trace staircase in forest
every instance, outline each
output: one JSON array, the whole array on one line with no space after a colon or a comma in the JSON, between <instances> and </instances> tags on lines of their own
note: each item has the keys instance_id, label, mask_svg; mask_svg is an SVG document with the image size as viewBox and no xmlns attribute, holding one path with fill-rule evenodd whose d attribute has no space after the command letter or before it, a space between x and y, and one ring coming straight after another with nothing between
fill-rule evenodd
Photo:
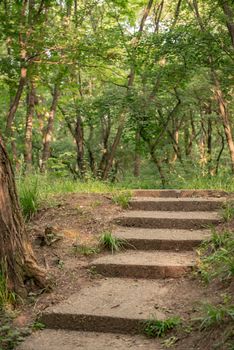
<instances>
[{"instance_id":1,"label":"staircase in forest","mask_svg":"<svg viewBox=\"0 0 234 350\"><path fill-rule=\"evenodd\" d=\"M46 310L42 316L41 321L46 324L47 329L35 334L19 347L20 350L53 350L57 349L70 350L84 349L89 350L126 349L157 350L162 349L159 341L148 339L139 335L142 331L142 324L152 316L159 319L165 319L168 315L168 309L177 314L180 310L176 306L174 299L180 297L182 307L189 297L184 291L186 285L188 294L193 292L193 287L183 276L196 265L196 254L194 248L210 235L209 226L218 224L220 220L218 212L225 199L224 193L212 191L137 190L130 204L130 210L125 211L116 221L117 227L114 235L128 242L128 249L116 254L107 254L92 261L91 268L105 277L94 281L93 286L85 287L66 301Z\"/></svg>"}]
</instances>

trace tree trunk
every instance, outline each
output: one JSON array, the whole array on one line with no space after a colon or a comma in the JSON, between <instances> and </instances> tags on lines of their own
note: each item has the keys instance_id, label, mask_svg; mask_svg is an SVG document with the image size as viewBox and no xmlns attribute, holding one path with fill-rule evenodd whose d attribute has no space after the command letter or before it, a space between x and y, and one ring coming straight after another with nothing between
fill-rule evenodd
<instances>
[{"instance_id":1,"label":"tree trunk","mask_svg":"<svg viewBox=\"0 0 234 350\"><path fill-rule=\"evenodd\" d=\"M140 175L141 158L140 155L140 134L139 130L136 130L135 139L135 146L134 163L134 169L133 173L135 177L139 177Z\"/></svg>"},{"instance_id":2,"label":"tree trunk","mask_svg":"<svg viewBox=\"0 0 234 350\"><path fill-rule=\"evenodd\" d=\"M46 164L50 156L51 144L53 132L55 115L58 101L59 93L58 85L55 85L53 95L52 103L50 111L49 116L47 127L43 138L43 147L41 165L41 169L40 167L41 172L44 172L46 168Z\"/></svg>"},{"instance_id":3,"label":"tree trunk","mask_svg":"<svg viewBox=\"0 0 234 350\"><path fill-rule=\"evenodd\" d=\"M126 111L123 111L119 119L119 123L115 137L112 146L108 155L107 156L107 163L104 170L102 175L102 179L105 180L108 178L109 171L111 170L115 154L121 139L125 124ZM145 8L141 19L139 28L137 34L135 45L136 49L144 29L145 24L150 13L154 1L152 0L148 0L147 6ZM133 85L135 77L135 72L136 68L134 63L133 61L128 78L127 85L127 93L128 95L130 90Z\"/></svg>"},{"instance_id":4,"label":"tree trunk","mask_svg":"<svg viewBox=\"0 0 234 350\"><path fill-rule=\"evenodd\" d=\"M34 99L35 93L34 95L33 87L33 83L32 83L28 85L27 100L27 114L26 118L25 139L25 152L24 156L26 168L26 171L30 171L32 167L32 135L33 125L34 105L35 107Z\"/></svg>"},{"instance_id":5,"label":"tree trunk","mask_svg":"<svg viewBox=\"0 0 234 350\"><path fill-rule=\"evenodd\" d=\"M231 161L231 167L233 174L234 172L234 143L233 139L231 126L228 113L227 104L223 96L222 90L221 90L219 82L215 72L213 71L212 70L212 74L215 90L214 88L215 98L216 100L219 108L219 112L223 125L227 143L230 155Z\"/></svg>"},{"instance_id":6,"label":"tree trunk","mask_svg":"<svg viewBox=\"0 0 234 350\"><path fill-rule=\"evenodd\" d=\"M125 115L123 112L120 118L119 124L115 138L109 153L107 156L107 162L105 168L103 172L102 177L103 180L107 180L109 172L111 169L115 154L118 146L121 139L122 133L124 129L125 123Z\"/></svg>"},{"instance_id":7,"label":"tree trunk","mask_svg":"<svg viewBox=\"0 0 234 350\"><path fill-rule=\"evenodd\" d=\"M85 173L84 154L84 137L83 122L81 117L78 111L78 114L76 122L75 133L75 137L77 148L77 163L80 175L80 176L82 179Z\"/></svg>"},{"instance_id":8,"label":"tree trunk","mask_svg":"<svg viewBox=\"0 0 234 350\"><path fill-rule=\"evenodd\" d=\"M226 22L229 33L231 38L232 45L234 48L234 13L233 9L229 5L227 0L220 0L220 4L222 8L224 13L226 16Z\"/></svg>"},{"instance_id":9,"label":"tree trunk","mask_svg":"<svg viewBox=\"0 0 234 350\"><path fill-rule=\"evenodd\" d=\"M12 167L1 138L0 136L0 218L0 237L1 241L0 250L0 258L2 269L6 273L8 288L21 296L26 296L27 291L25 284L26 280L32 278L38 286L45 287L46 279L46 274L45 270L39 267L34 256L25 228L22 216L20 211Z\"/></svg>"},{"instance_id":10,"label":"tree trunk","mask_svg":"<svg viewBox=\"0 0 234 350\"><path fill-rule=\"evenodd\" d=\"M161 163L158 159L155 154L155 152L152 148L150 151L151 158L152 160L156 166L158 170L160 177L162 185L162 188L165 188L166 184L166 179L162 168Z\"/></svg>"}]
</instances>

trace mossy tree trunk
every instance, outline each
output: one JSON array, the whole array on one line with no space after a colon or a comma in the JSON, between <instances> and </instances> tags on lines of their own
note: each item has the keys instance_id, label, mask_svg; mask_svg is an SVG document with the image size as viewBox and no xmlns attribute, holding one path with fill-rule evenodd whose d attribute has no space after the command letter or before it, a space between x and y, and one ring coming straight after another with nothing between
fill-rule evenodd
<instances>
[{"instance_id":1,"label":"mossy tree trunk","mask_svg":"<svg viewBox=\"0 0 234 350\"><path fill-rule=\"evenodd\" d=\"M22 297L26 296L27 292L25 282L29 279L33 279L38 287L45 287L46 281L46 271L38 265L28 238L21 213L15 183L13 170L8 156L1 137L0 135L0 243L0 262L5 265L5 270L7 274L7 280L9 289L15 292Z\"/></svg>"}]
</instances>

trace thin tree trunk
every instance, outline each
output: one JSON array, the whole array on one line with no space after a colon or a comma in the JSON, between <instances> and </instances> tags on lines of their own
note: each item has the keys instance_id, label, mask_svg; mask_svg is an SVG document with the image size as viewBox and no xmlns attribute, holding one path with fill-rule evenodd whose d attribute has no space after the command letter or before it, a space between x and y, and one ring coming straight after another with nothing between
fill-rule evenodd
<instances>
[{"instance_id":1,"label":"thin tree trunk","mask_svg":"<svg viewBox=\"0 0 234 350\"><path fill-rule=\"evenodd\" d=\"M225 147L225 140L224 136L220 133L219 134L221 137L221 148L218 155L216 162L215 175L218 175L220 161L223 151Z\"/></svg>"},{"instance_id":2,"label":"thin tree trunk","mask_svg":"<svg viewBox=\"0 0 234 350\"><path fill-rule=\"evenodd\" d=\"M229 33L231 38L232 45L234 48L234 13L233 9L229 5L227 0L221 0L219 1L224 13L226 16L226 22Z\"/></svg>"},{"instance_id":3,"label":"thin tree trunk","mask_svg":"<svg viewBox=\"0 0 234 350\"><path fill-rule=\"evenodd\" d=\"M1 242L0 247L0 260L7 277L8 286L11 290L16 292L19 296L26 296L27 291L25 285L25 281L32 278L39 287L44 287L46 283L46 274L45 270L39 267L32 250L25 228L22 216L20 211L12 167L1 138L0 136L0 238Z\"/></svg>"},{"instance_id":4,"label":"thin tree trunk","mask_svg":"<svg viewBox=\"0 0 234 350\"><path fill-rule=\"evenodd\" d=\"M105 168L103 172L102 178L103 180L107 180L110 169L111 169L115 154L118 146L121 139L122 134L125 124L125 113L123 113L121 114L119 124L115 138L110 151L108 155L107 154L107 159Z\"/></svg>"},{"instance_id":5,"label":"thin tree trunk","mask_svg":"<svg viewBox=\"0 0 234 350\"><path fill-rule=\"evenodd\" d=\"M155 152L152 148L150 151L151 158L154 163L156 166L158 170L160 177L163 189L164 188L165 188L166 183L166 179L162 168L161 163L157 158L155 154Z\"/></svg>"},{"instance_id":6,"label":"thin tree trunk","mask_svg":"<svg viewBox=\"0 0 234 350\"><path fill-rule=\"evenodd\" d=\"M120 142L125 125L126 112L124 111L123 111L119 119L119 123L115 137L111 148L109 153L107 157L107 163L102 175L102 179L105 180L109 177L108 176L109 172L111 169L116 151ZM137 45L143 32L144 27L147 19L151 10L153 4L153 0L148 0L147 6L145 7L141 20L136 39L135 47L137 47ZM128 77L127 88L127 93L129 93L129 91L133 85L135 77L135 68L136 68L134 64L133 63Z\"/></svg>"},{"instance_id":7,"label":"thin tree trunk","mask_svg":"<svg viewBox=\"0 0 234 350\"><path fill-rule=\"evenodd\" d=\"M221 90L220 83L215 70L213 67L213 57L210 55L209 57L211 73L211 76L213 80L214 86L214 94L219 108L219 112L222 122L229 150L231 161L231 167L233 174L234 172L234 144L233 140L231 124L229 118L227 104L223 95L223 91ZM193 4L192 8L194 11L197 20L199 25L202 32L205 32L205 27L199 12L197 0L193 0ZM225 14L228 16L230 24L232 24L233 16L232 10L230 14ZM225 0L221 2L227 6L228 6L226 0ZM232 34L229 29L229 31L231 35L232 38ZM231 17L231 21L230 23L230 19Z\"/></svg>"},{"instance_id":8,"label":"thin tree trunk","mask_svg":"<svg viewBox=\"0 0 234 350\"><path fill-rule=\"evenodd\" d=\"M96 174L96 166L95 159L92 148L93 138L93 134L94 128L92 124L90 124L89 127L89 136L87 144L88 149L89 161L90 169L93 175L95 176Z\"/></svg>"},{"instance_id":9,"label":"thin tree trunk","mask_svg":"<svg viewBox=\"0 0 234 350\"><path fill-rule=\"evenodd\" d=\"M44 134L43 141L43 146L41 164L41 172L44 172L46 168L46 164L50 156L52 138L54 125L54 122L56 111L58 100L59 94L59 90L58 85L55 85L53 93L52 105L50 110L48 122L46 130Z\"/></svg>"},{"instance_id":10,"label":"thin tree trunk","mask_svg":"<svg viewBox=\"0 0 234 350\"><path fill-rule=\"evenodd\" d=\"M137 129L135 135L135 146L134 163L134 171L133 173L135 177L139 177L140 175L141 158L140 155L140 133L139 129Z\"/></svg>"},{"instance_id":11,"label":"thin tree trunk","mask_svg":"<svg viewBox=\"0 0 234 350\"><path fill-rule=\"evenodd\" d=\"M34 106L35 106L34 99L35 94L34 92L33 83L31 82L28 87L27 98L27 114L26 118L25 139L25 152L24 156L26 168L26 171L30 171L32 167L32 134L33 126Z\"/></svg>"},{"instance_id":12,"label":"thin tree trunk","mask_svg":"<svg viewBox=\"0 0 234 350\"><path fill-rule=\"evenodd\" d=\"M232 133L231 125L229 119L227 104L223 96L223 94L216 74L213 69L212 74L212 75L214 83L215 90L214 88L215 98L216 100L219 108L219 112L223 125L227 143L230 155L231 161L231 167L233 174L234 172L234 143Z\"/></svg>"},{"instance_id":13,"label":"thin tree trunk","mask_svg":"<svg viewBox=\"0 0 234 350\"><path fill-rule=\"evenodd\" d=\"M76 122L75 133L75 137L77 148L77 163L81 179L83 177L85 173L84 154L84 137L83 122L81 117L78 111L78 114Z\"/></svg>"}]
</instances>

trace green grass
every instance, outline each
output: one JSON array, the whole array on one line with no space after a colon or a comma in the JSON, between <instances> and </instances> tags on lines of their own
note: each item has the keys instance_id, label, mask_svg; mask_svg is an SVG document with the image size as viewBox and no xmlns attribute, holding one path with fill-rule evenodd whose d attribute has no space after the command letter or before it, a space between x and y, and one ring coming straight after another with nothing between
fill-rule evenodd
<instances>
[{"instance_id":1,"label":"green grass","mask_svg":"<svg viewBox=\"0 0 234 350\"><path fill-rule=\"evenodd\" d=\"M234 201L227 201L223 206L221 213L222 217L226 223L227 222L228 222L234 219Z\"/></svg>"},{"instance_id":2,"label":"green grass","mask_svg":"<svg viewBox=\"0 0 234 350\"><path fill-rule=\"evenodd\" d=\"M160 337L164 337L168 332L176 327L181 324L181 320L180 318L176 316L177 317L172 317L165 320L160 320L152 318L152 319L146 321L144 327L144 334L145 334L149 337L153 338Z\"/></svg>"},{"instance_id":3,"label":"green grass","mask_svg":"<svg viewBox=\"0 0 234 350\"><path fill-rule=\"evenodd\" d=\"M93 254L98 254L99 252L99 248L97 247L93 247L85 245L77 245L73 247L73 250L75 254L80 254L86 256L95 255Z\"/></svg>"},{"instance_id":4,"label":"green grass","mask_svg":"<svg viewBox=\"0 0 234 350\"><path fill-rule=\"evenodd\" d=\"M123 209L127 209L129 206L129 201L130 201L132 197L132 193L129 191L120 191L116 193L112 196L112 202L118 205Z\"/></svg>"},{"instance_id":5,"label":"green grass","mask_svg":"<svg viewBox=\"0 0 234 350\"><path fill-rule=\"evenodd\" d=\"M225 322L234 321L234 305L231 305L227 302L214 306L216 305L208 304L210 303L203 304L202 309L202 316L196 319L195 321L199 321L200 325L199 326L200 329L205 329L219 325L224 323Z\"/></svg>"},{"instance_id":6,"label":"green grass","mask_svg":"<svg viewBox=\"0 0 234 350\"><path fill-rule=\"evenodd\" d=\"M198 272L201 276L203 280L207 283L216 278L223 280L231 280L234 276L234 232L230 231L224 231L219 233L215 231L213 231L212 237L208 240L203 243L198 250L198 253L200 257L199 268Z\"/></svg>"},{"instance_id":7,"label":"green grass","mask_svg":"<svg viewBox=\"0 0 234 350\"><path fill-rule=\"evenodd\" d=\"M9 290L7 283L6 272L6 268L4 263L3 262L0 266L0 310L4 310L6 308L10 305L15 304L16 300L16 294L13 292Z\"/></svg>"},{"instance_id":8,"label":"green grass","mask_svg":"<svg viewBox=\"0 0 234 350\"><path fill-rule=\"evenodd\" d=\"M140 178L136 178L129 174L125 174L124 177L114 184L107 181L102 181L91 179L85 181L75 180L68 176L64 177L56 177L55 175L47 173L43 175L37 173L28 175L24 177L21 175L16 176L18 189L21 199L22 207L29 208L25 210L26 215L34 212L38 205L44 201L50 202L53 195L69 193L95 193L99 194L104 193L109 193L113 194L113 199L116 203L127 207L132 193L128 190L137 189L161 189L161 184L158 176L151 167L143 172ZM185 189L207 189L222 190L234 192L234 181L232 176L227 173L222 173L218 176L207 176L197 175L195 171L191 175L188 170L183 177L180 173L172 170L169 175L169 179L166 188Z\"/></svg>"},{"instance_id":9,"label":"green grass","mask_svg":"<svg viewBox=\"0 0 234 350\"><path fill-rule=\"evenodd\" d=\"M124 248L124 247L126 244L127 243L123 240L116 237L112 235L112 233L107 231L102 234L99 241L102 248L109 250L113 253L112 254L119 251Z\"/></svg>"},{"instance_id":10,"label":"green grass","mask_svg":"<svg viewBox=\"0 0 234 350\"><path fill-rule=\"evenodd\" d=\"M26 221L30 219L36 213L39 208L40 204L40 197L39 186L37 178L28 178L24 180L24 181L20 183L19 188L19 193L20 207L21 205L23 215L26 220Z\"/></svg>"}]
</instances>

